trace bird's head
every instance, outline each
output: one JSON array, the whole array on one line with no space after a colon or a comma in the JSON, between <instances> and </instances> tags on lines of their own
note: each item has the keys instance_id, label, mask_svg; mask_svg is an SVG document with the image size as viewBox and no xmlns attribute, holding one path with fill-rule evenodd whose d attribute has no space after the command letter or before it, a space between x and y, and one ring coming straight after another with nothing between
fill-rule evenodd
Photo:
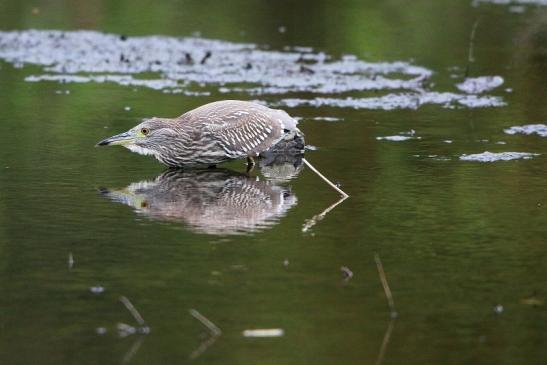
<instances>
[{"instance_id":1,"label":"bird's head","mask_svg":"<svg viewBox=\"0 0 547 365\"><path fill-rule=\"evenodd\" d=\"M153 155L158 158L162 153L170 144L170 143L177 134L170 119L155 118L145 120L141 123L127 131L105 139L97 143L98 146L120 145L125 147L134 152L144 155Z\"/></svg>"}]
</instances>

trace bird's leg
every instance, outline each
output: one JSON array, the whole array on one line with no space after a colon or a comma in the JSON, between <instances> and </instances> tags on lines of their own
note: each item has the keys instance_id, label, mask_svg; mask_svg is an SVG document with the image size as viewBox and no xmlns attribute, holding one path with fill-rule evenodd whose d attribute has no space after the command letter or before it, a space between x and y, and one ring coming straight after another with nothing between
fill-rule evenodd
<instances>
[{"instance_id":1,"label":"bird's leg","mask_svg":"<svg viewBox=\"0 0 547 365\"><path fill-rule=\"evenodd\" d=\"M253 170L253 169L255 165L255 161L253 157L249 155L248 157L247 155L247 170L246 172L248 173Z\"/></svg>"}]
</instances>

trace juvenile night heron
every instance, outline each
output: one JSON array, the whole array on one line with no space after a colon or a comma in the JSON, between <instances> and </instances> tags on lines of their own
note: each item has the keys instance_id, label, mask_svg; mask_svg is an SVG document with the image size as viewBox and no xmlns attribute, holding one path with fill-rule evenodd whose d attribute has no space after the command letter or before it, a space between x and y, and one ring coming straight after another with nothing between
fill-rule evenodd
<instances>
[{"instance_id":1,"label":"juvenile night heron","mask_svg":"<svg viewBox=\"0 0 547 365\"><path fill-rule=\"evenodd\" d=\"M252 102L232 100L226 100L207 104L192 110L174 119L156 117L148 119L126 132L111 137L99 142L98 146L111 145L121 145L139 154L152 155L162 163L170 167L180 167L200 165L211 166L233 159L246 158L250 166L254 165L254 158L267 152L276 151L303 153L304 147L304 135L297 127L297 122L284 111L270 108Z\"/></svg>"}]
</instances>

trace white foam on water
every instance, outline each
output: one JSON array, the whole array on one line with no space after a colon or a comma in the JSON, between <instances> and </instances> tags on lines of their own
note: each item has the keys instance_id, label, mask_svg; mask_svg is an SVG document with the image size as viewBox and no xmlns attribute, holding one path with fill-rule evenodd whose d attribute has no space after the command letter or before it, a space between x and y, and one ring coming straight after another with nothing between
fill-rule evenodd
<instances>
[{"instance_id":1,"label":"white foam on water","mask_svg":"<svg viewBox=\"0 0 547 365\"><path fill-rule=\"evenodd\" d=\"M530 5L543 6L547 6L547 0L473 0L472 3L473 6L477 6L483 3L493 4L498 5Z\"/></svg>"},{"instance_id":2,"label":"white foam on water","mask_svg":"<svg viewBox=\"0 0 547 365\"><path fill-rule=\"evenodd\" d=\"M518 152L506 152L494 153L486 151L482 153L466 155L466 154L460 156L459 159L465 161L489 162L504 161L514 160L521 159L530 159L534 157L540 155L536 153Z\"/></svg>"},{"instance_id":3,"label":"white foam on water","mask_svg":"<svg viewBox=\"0 0 547 365\"><path fill-rule=\"evenodd\" d=\"M482 77L470 78L466 78L463 82L456 85L459 90L465 92L469 94L479 94L484 92L489 91L500 86L504 83L504 79L500 76L480 76Z\"/></svg>"},{"instance_id":4,"label":"white foam on water","mask_svg":"<svg viewBox=\"0 0 547 365\"><path fill-rule=\"evenodd\" d=\"M427 68L404 61L386 62L367 62L359 59L354 55L346 55L338 59L323 52L318 52L308 47L290 47L280 51L269 50L251 43L237 43L192 37L183 38L160 36L128 37L91 31L53 31L27 30L23 31L0 32L0 59L10 63L15 67L22 67L29 64L41 66L43 72L27 76L26 82L93 83L104 83L109 82L124 86L148 88L166 93L193 96L210 95L212 87L222 93L243 93L249 95L286 95L292 93L305 93L318 95L309 99L286 98L277 103L287 106L312 105L364 109L415 109L423 105L430 104L450 108L498 107L506 105L502 98L484 95L469 95L429 90L428 80L434 72ZM347 97L344 93L364 93L370 91L388 93L381 96L367 97Z\"/></svg>"},{"instance_id":5,"label":"white foam on water","mask_svg":"<svg viewBox=\"0 0 547 365\"><path fill-rule=\"evenodd\" d=\"M343 98L332 98L318 97L311 99L289 98L281 100L278 104L282 106L292 107L305 106L319 107L326 106L345 108L362 109L377 109L384 110L407 109L417 109L421 106L426 104L437 105L447 108L466 107L471 108L494 107L499 107L507 105L502 98L493 96L464 95L446 92L442 93L438 92L425 92L413 94L409 93L399 94L389 94L378 97L355 98L351 97Z\"/></svg>"},{"instance_id":6,"label":"white foam on water","mask_svg":"<svg viewBox=\"0 0 547 365\"><path fill-rule=\"evenodd\" d=\"M523 134L527 135L536 134L542 137L547 137L547 125L543 124L527 124L529 125L515 126L511 127L503 130L505 133L511 135L519 134Z\"/></svg>"}]
</instances>

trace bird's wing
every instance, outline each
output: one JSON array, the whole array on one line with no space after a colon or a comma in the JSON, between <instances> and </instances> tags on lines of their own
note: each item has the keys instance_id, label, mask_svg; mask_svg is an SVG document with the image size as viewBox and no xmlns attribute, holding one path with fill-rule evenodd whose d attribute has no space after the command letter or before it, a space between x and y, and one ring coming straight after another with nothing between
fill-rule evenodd
<instances>
[{"instance_id":1,"label":"bird's wing","mask_svg":"<svg viewBox=\"0 0 547 365\"><path fill-rule=\"evenodd\" d=\"M204 105L187 113L181 117L189 118L190 122L202 126L204 132L216 139L227 154L235 157L250 156L255 156L273 146L283 137L284 129L292 129L296 122L284 111L271 109L255 103L239 101L222 101Z\"/></svg>"}]
</instances>

